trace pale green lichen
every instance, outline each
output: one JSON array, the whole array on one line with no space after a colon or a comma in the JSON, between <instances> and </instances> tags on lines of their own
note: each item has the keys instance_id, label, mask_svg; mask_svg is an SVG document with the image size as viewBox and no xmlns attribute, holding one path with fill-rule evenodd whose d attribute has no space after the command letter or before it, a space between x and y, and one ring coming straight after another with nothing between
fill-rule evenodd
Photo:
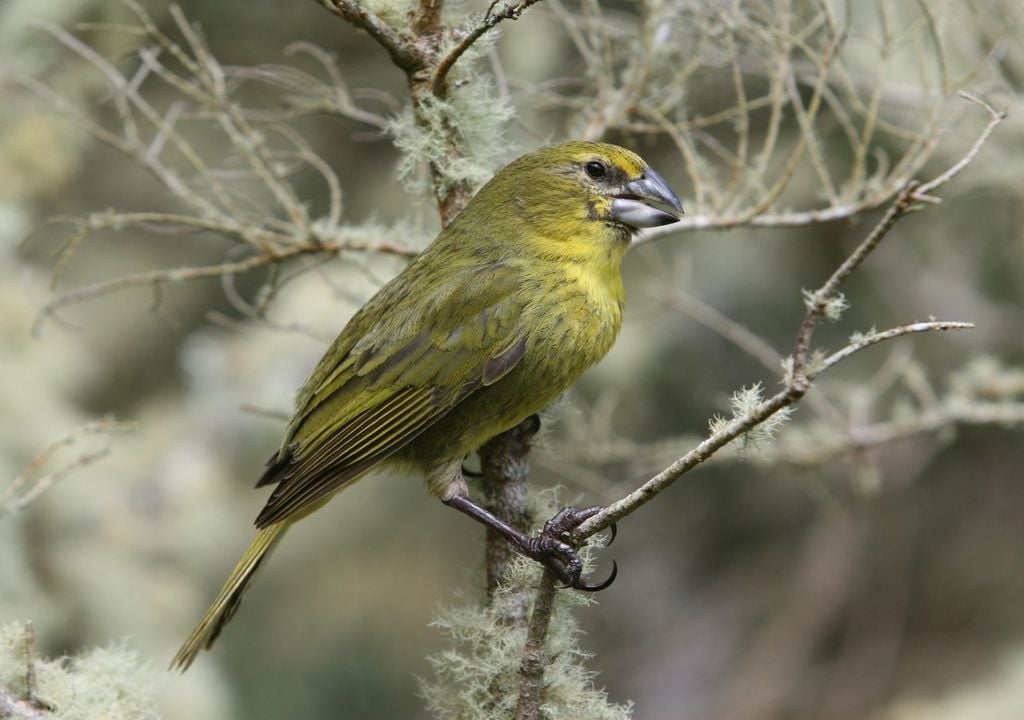
<instances>
[{"instance_id":1,"label":"pale green lichen","mask_svg":"<svg viewBox=\"0 0 1024 720\"><path fill-rule=\"evenodd\" d=\"M878 332L876 326L871 326L867 331L856 331L849 336L849 344L856 346L867 345Z\"/></svg>"},{"instance_id":2,"label":"pale green lichen","mask_svg":"<svg viewBox=\"0 0 1024 720\"><path fill-rule=\"evenodd\" d=\"M0 692L21 703L29 700L28 673L30 658L36 681L35 693L41 716L53 720L159 720L155 696L155 671L140 661L135 653L122 644L92 649L73 657L50 659L36 657L31 646L31 635L24 624L14 623L0 627Z\"/></svg>"},{"instance_id":3,"label":"pale green lichen","mask_svg":"<svg viewBox=\"0 0 1024 720\"><path fill-rule=\"evenodd\" d=\"M408 24L409 13L414 9L415 3L410 0L370 0L365 3L366 8L392 28L401 29Z\"/></svg>"},{"instance_id":4,"label":"pale green lichen","mask_svg":"<svg viewBox=\"0 0 1024 720\"><path fill-rule=\"evenodd\" d=\"M399 170L400 178L412 194L425 195L431 188L423 171L427 167L433 166L439 174L435 179L437 192L443 193L455 185L465 182L475 189L489 179L497 167L509 159L509 147L504 138L504 127L514 113L512 106L498 94L492 81L487 77L466 71L493 41L493 33L480 41L458 61L459 74L449 77L450 92L442 98L429 93L421 94L415 104L389 121L388 130L402 154Z\"/></svg>"},{"instance_id":5,"label":"pale green lichen","mask_svg":"<svg viewBox=\"0 0 1024 720\"><path fill-rule=\"evenodd\" d=\"M803 296L805 307L809 310L814 310L819 307L822 314L826 319L832 322L836 322L841 319L842 315L850 306L844 295L838 292L833 295L827 296L823 296L817 291L813 291L803 290Z\"/></svg>"},{"instance_id":6,"label":"pale green lichen","mask_svg":"<svg viewBox=\"0 0 1024 720\"><path fill-rule=\"evenodd\" d=\"M793 407L783 407L750 430L740 435L731 442L729 447L740 454L750 450L761 451L771 443L779 429L786 423L793 411ZM709 422L709 432L714 434L723 430L733 421L750 416L764 400L763 386L759 383L743 387L734 393L730 401L732 416L728 419L716 414Z\"/></svg>"},{"instance_id":7,"label":"pale green lichen","mask_svg":"<svg viewBox=\"0 0 1024 720\"><path fill-rule=\"evenodd\" d=\"M526 636L526 621L510 622L507 618L521 616L524 592L531 602L540 580L541 568L534 562L521 558L515 562L489 604L482 599L443 609L431 624L447 633L451 641L451 647L428 658L434 674L432 679L420 679L420 689L429 711L439 720L506 720L514 717L521 683L520 667ZM611 703L606 692L594 684L596 673L584 666L591 656L579 647L580 630L571 608L594 602L593 598L582 593L562 590L557 593L545 650L549 663L544 670L544 686L541 697L541 717L547 720L628 720L631 716L632 705ZM536 517L548 517L555 506L551 494L539 501L544 507L536 512Z\"/></svg>"}]
</instances>

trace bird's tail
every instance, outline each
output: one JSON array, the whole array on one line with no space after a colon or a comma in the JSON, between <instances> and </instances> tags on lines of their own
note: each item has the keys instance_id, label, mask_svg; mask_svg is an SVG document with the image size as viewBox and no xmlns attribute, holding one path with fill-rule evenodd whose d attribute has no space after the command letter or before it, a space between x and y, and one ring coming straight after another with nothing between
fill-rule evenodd
<instances>
[{"instance_id":1,"label":"bird's tail","mask_svg":"<svg viewBox=\"0 0 1024 720\"><path fill-rule=\"evenodd\" d=\"M178 651L171 663L171 668L185 672L201 650L210 648L223 628L231 619L238 607L247 585L263 559L292 523L286 520L259 530L211 605Z\"/></svg>"}]
</instances>

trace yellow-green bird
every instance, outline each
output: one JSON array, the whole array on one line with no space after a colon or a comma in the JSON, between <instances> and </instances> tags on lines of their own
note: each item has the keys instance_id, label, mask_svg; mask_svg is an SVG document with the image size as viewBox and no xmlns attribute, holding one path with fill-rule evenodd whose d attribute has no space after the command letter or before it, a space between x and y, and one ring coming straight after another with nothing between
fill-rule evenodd
<instances>
[{"instance_id":1,"label":"yellow-green bird","mask_svg":"<svg viewBox=\"0 0 1024 720\"><path fill-rule=\"evenodd\" d=\"M665 180L633 152L614 145L576 141L546 147L524 155L497 173L424 251L358 311L336 339L298 393L295 414L257 486L277 485L256 520L257 534L209 609L176 655L171 665L186 670L201 649L209 648L237 608L247 583L267 553L293 523L321 507L337 492L381 463L393 463L424 475L429 493L500 532L522 553L548 565L568 586L596 589L581 582L579 557L557 535L587 515L563 510L554 530L533 538L503 522L471 501L461 467L464 458L492 437L543 409L609 350L620 328L625 297L619 267L636 229L674 223L683 207Z\"/></svg>"}]
</instances>

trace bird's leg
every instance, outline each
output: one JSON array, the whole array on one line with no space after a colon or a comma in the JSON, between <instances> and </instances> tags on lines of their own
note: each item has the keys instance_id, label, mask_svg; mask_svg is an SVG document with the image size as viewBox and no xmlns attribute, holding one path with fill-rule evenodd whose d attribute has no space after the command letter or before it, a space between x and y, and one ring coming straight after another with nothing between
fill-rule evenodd
<instances>
[{"instance_id":1,"label":"bird's leg","mask_svg":"<svg viewBox=\"0 0 1024 720\"><path fill-rule=\"evenodd\" d=\"M520 426L527 437L531 437L537 433L541 427L541 418L539 413L535 413L527 417ZM466 467L465 461L470 457L467 455L463 460L461 467L461 471L464 477L475 479L483 477L484 473L478 470L472 470Z\"/></svg>"},{"instance_id":2,"label":"bird's leg","mask_svg":"<svg viewBox=\"0 0 1024 720\"><path fill-rule=\"evenodd\" d=\"M517 551L549 568L566 587L589 591L598 591L607 588L614 580L617 574L617 565L613 564L613 569L609 578L600 584L592 585L582 581L582 563L575 549L566 540L573 529L600 511L598 507L581 510L569 507L564 508L547 521L538 536L532 537L510 525L475 503L466 495L459 494L443 502L448 505L466 514L495 531L512 544Z\"/></svg>"}]
</instances>

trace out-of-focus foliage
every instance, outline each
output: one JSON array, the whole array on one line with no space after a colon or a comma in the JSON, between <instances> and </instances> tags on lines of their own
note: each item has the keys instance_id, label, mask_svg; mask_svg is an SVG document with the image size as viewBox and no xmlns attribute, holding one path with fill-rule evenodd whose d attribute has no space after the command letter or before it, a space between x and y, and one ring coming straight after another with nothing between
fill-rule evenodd
<instances>
[{"instance_id":1,"label":"out-of-focus foliage","mask_svg":"<svg viewBox=\"0 0 1024 720\"><path fill-rule=\"evenodd\" d=\"M504 620L512 607L522 605L522 600L511 596L522 588L536 586L541 574L535 564L519 560L510 575L507 585L499 589L489 605L477 599L463 605L443 610L432 624L450 636L454 647L431 656L430 661L437 679L421 682L421 690L429 709L436 717L478 720L514 716L521 673L521 655L526 636L525 628L510 628ZM545 716L553 720L584 717L596 720L623 720L630 717L630 705L609 704L606 691L594 687L595 674L584 670L580 662L588 655L580 646L580 630L575 618L568 610L575 604L585 605L586 601L563 592L552 620L553 631L545 648L552 660L545 672L542 700Z\"/></svg>"},{"instance_id":2,"label":"out-of-focus foliage","mask_svg":"<svg viewBox=\"0 0 1024 720\"><path fill-rule=\"evenodd\" d=\"M585 504L612 501L689 448L739 387L775 388L803 309L801 289L816 287L870 227L875 215L850 212L908 173L931 178L962 156L987 118L952 92L964 88L1009 111L1009 117L962 175L942 189L943 204L904 220L844 290L850 309L814 337L822 349L838 349L852 335L934 317L976 322L975 331L911 338L865 351L828 376L772 440L712 462L624 522L611 550L621 565L619 582L577 617L597 687L644 718L1014 719L1022 712L1024 452L1011 411L1024 401L1024 183L1024 53L1019 2L830 2L843 33L838 62L823 76L820 61L832 37L812 2L539 3L457 70L465 90L436 119L477 112L474 162L451 168L452 180L481 180L488 168L549 139L592 134L637 148L681 192L690 231L637 246L627 261L628 318L615 350L546 421L530 484L562 484ZM141 656L162 668L244 547L263 496L250 488L278 440L294 391L344 321L404 260L354 251L286 266L262 315L268 271L164 285L156 299L148 284L67 307L33 340L32 325L53 294L133 273L231 262L250 248L225 237L136 223L87 234L52 292L47 283L68 228L52 226L20 246L26 232L55 215L109 219L115 211L187 212L150 173L91 139L80 121L27 91L16 72L45 84L104 128L121 126L104 74L31 23L134 23L134 13L117 1L21 2L0 5L0 494L52 442L108 412L137 424L135 433L62 448L43 474L109 445L109 456L69 474L22 512L0 517L0 623L35 621L40 657L75 654L125 636ZM382 476L360 483L295 530L267 564L229 632L185 677L162 675L154 688L162 718L426 718L415 677L428 677L447 639L429 625L439 606L461 601L482 586L480 530L429 499L415 478ZM311 2L289 5L262 1L182 4L223 67L267 70L232 86L284 164L275 169L302 202L314 231L328 229L331 197L322 175L295 159L298 145L272 128L288 123L337 176L345 238L415 248L437 228L435 208L398 179L418 172L409 157L434 158L437 143L410 124L402 77L374 42ZM210 117L182 112L180 91L148 75L141 87L253 216L295 228ZM769 216L825 210L844 220L702 230L743 218L778 180L801 141L806 149ZM79 36L129 79L139 70L133 36L90 27ZM293 42L313 43L335 54L346 94L314 55L284 51ZM735 337L709 308L754 331L764 346ZM163 3L148 3L162 32L181 38ZM1007 411L974 424L963 413L984 403ZM773 155L760 161L773 124L772 97L780 98ZM290 101L316 95L324 112L308 114ZM792 80L772 64L786 40ZM406 6L372 4L398 26ZM801 130L820 88L812 142ZM404 153L382 132L395 129ZM738 88L750 113L738 114Z\"/></svg>"}]
</instances>

